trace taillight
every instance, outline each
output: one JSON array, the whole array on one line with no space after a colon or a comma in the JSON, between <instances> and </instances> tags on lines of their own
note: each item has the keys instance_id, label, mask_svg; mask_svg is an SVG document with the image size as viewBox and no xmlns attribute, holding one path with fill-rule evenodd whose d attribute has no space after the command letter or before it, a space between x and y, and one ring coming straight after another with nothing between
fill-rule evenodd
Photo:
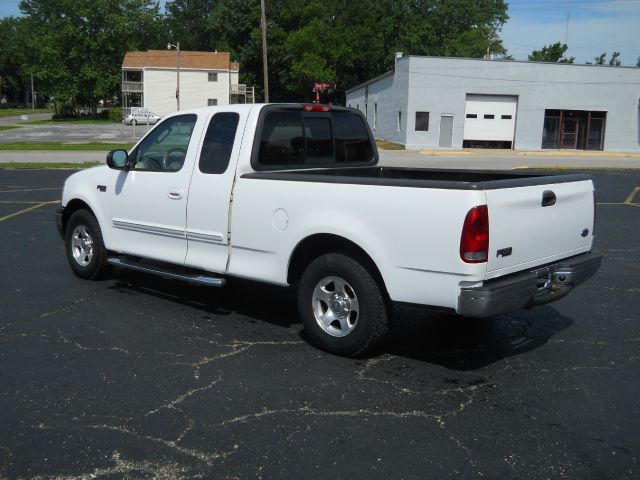
<instances>
[{"instance_id":1,"label":"taillight","mask_svg":"<svg viewBox=\"0 0 640 480\"><path fill-rule=\"evenodd\" d=\"M329 106L325 105L311 104L313 105L304 105L303 110L303 111L312 112L328 112L332 110Z\"/></svg>"},{"instance_id":2,"label":"taillight","mask_svg":"<svg viewBox=\"0 0 640 480\"><path fill-rule=\"evenodd\" d=\"M486 262L488 258L489 238L489 218L487 205L481 205L473 208L468 212L465 219L461 236L460 247L460 257L466 263L481 263Z\"/></svg>"}]
</instances>

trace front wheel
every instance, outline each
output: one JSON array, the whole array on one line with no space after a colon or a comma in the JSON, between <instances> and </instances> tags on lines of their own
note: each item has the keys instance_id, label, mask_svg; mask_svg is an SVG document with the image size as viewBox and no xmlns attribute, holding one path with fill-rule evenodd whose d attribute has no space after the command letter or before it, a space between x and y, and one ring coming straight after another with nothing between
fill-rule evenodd
<instances>
[{"instance_id":1,"label":"front wheel","mask_svg":"<svg viewBox=\"0 0 640 480\"><path fill-rule=\"evenodd\" d=\"M300 315L309 339L313 344L324 350L337 355L352 356L362 355L374 349L384 337L388 330L388 306L385 293L370 271L354 258L341 254L334 253L323 255L312 261L301 277L298 292L298 306Z\"/></svg>"},{"instance_id":2,"label":"front wheel","mask_svg":"<svg viewBox=\"0 0 640 480\"><path fill-rule=\"evenodd\" d=\"M74 273L81 278L90 279L98 279L104 277L110 270L107 260L107 254L98 222L92 214L86 210L78 210L72 214L68 222L65 233L65 248L68 261Z\"/></svg>"}]
</instances>

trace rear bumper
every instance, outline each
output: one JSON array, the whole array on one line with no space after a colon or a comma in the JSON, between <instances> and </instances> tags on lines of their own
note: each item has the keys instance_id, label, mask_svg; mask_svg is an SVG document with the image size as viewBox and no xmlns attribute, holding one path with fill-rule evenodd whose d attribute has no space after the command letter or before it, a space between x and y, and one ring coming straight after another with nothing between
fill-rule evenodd
<instances>
[{"instance_id":1,"label":"rear bumper","mask_svg":"<svg viewBox=\"0 0 640 480\"><path fill-rule=\"evenodd\" d=\"M552 302L565 296L576 286L582 283L595 274L601 265L602 255L594 255L590 253L586 253L525 272L521 272L494 280L487 281L480 287L462 289L458 301L458 314L470 317L484 317L511 312L519 309Z\"/></svg>"}]
</instances>

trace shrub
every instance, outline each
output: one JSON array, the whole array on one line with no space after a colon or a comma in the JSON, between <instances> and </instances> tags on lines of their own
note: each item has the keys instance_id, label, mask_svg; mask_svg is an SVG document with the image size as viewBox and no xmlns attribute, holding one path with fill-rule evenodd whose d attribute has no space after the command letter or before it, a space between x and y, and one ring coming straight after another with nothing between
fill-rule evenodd
<instances>
[{"instance_id":1,"label":"shrub","mask_svg":"<svg viewBox=\"0 0 640 480\"><path fill-rule=\"evenodd\" d=\"M116 122L121 122L122 120L122 108L120 107L111 107L108 111L108 117L111 121Z\"/></svg>"}]
</instances>

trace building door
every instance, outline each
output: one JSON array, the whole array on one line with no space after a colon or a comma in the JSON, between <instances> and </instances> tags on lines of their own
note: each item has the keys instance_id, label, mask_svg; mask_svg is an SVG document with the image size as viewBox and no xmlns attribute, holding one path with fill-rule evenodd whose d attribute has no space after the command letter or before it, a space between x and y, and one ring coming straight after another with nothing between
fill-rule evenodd
<instances>
[{"instance_id":1,"label":"building door","mask_svg":"<svg viewBox=\"0 0 640 480\"><path fill-rule=\"evenodd\" d=\"M466 98L463 140L463 148L512 148L514 140L516 116L518 101L518 97L503 95L489 95L467 94Z\"/></svg>"},{"instance_id":2,"label":"building door","mask_svg":"<svg viewBox=\"0 0 640 480\"><path fill-rule=\"evenodd\" d=\"M453 121L454 117L451 115L441 115L440 127L439 144L440 147L445 147L447 148L452 147L453 125Z\"/></svg>"},{"instance_id":3,"label":"building door","mask_svg":"<svg viewBox=\"0 0 640 480\"><path fill-rule=\"evenodd\" d=\"M560 149L577 149L578 130L580 121L580 118L576 116L572 116L564 115L562 121L561 128Z\"/></svg>"}]
</instances>

